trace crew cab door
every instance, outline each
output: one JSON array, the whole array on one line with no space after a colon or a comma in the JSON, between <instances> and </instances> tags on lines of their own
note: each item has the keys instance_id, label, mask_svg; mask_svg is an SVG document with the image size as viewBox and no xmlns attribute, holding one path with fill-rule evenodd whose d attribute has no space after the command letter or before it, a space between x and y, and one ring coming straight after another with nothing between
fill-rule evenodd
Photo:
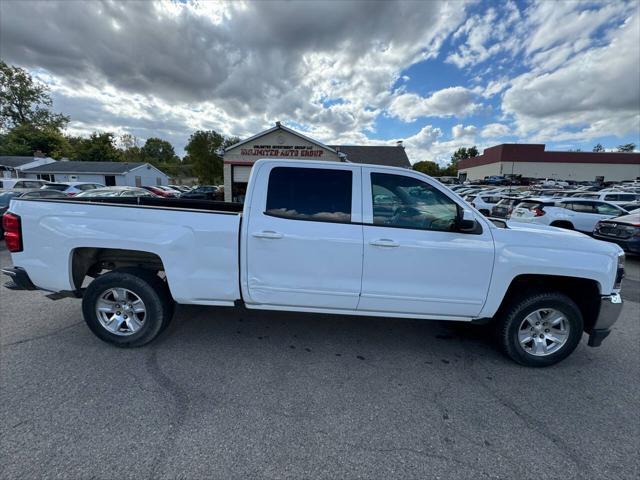
<instances>
[{"instance_id":1,"label":"crew cab door","mask_svg":"<svg viewBox=\"0 0 640 480\"><path fill-rule=\"evenodd\" d=\"M486 299L491 278L494 258L494 242L488 227L481 222L481 229L473 233L463 233L457 230L456 224L458 201L420 175L411 173L399 174L393 171L362 167L363 191L364 255L362 290L358 310L430 315L436 317L457 316L468 317L478 315Z\"/></svg>"},{"instance_id":2,"label":"crew cab door","mask_svg":"<svg viewBox=\"0 0 640 480\"><path fill-rule=\"evenodd\" d=\"M256 183L250 199L250 208L245 243L246 281L248 296L244 301L251 304L332 309L356 309L359 297L361 284L363 244L361 218L361 166L333 163L296 166L290 163L284 166L268 162L258 165L259 171L251 173Z\"/></svg>"}]
</instances>

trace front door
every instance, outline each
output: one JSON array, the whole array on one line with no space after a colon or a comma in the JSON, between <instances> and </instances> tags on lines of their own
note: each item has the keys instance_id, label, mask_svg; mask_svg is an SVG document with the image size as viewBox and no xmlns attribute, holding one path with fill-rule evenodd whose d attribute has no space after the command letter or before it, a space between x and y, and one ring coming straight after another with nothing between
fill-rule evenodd
<instances>
[{"instance_id":1,"label":"front door","mask_svg":"<svg viewBox=\"0 0 640 480\"><path fill-rule=\"evenodd\" d=\"M360 166L328 166L312 168L302 166L270 167L269 173L256 178L269 180L256 184L247 226L246 255L247 281L249 297L246 302L256 304L329 309L356 309L361 285L363 247L362 243Z\"/></svg>"},{"instance_id":2,"label":"front door","mask_svg":"<svg viewBox=\"0 0 640 480\"><path fill-rule=\"evenodd\" d=\"M364 255L362 289L358 310L441 316L477 316L485 302L491 278L494 255L494 243L488 228L485 224L481 232L463 233L456 230L457 203L441 189L429 183L417 174L403 174L387 173L370 168L363 168L363 219Z\"/></svg>"}]
</instances>

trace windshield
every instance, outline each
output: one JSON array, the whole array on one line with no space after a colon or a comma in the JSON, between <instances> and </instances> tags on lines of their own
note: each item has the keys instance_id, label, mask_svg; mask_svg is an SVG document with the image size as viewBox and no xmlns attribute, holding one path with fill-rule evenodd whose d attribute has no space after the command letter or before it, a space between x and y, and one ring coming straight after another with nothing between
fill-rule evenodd
<instances>
[{"instance_id":1,"label":"windshield","mask_svg":"<svg viewBox=\"0 0 640 480\"><path fill-rule=\"evenodd\" d=\"M40 188L44 190L53 190L62 191L66 190L69 186L65 184L46 184Z\"/></svg>"}]
</instances>

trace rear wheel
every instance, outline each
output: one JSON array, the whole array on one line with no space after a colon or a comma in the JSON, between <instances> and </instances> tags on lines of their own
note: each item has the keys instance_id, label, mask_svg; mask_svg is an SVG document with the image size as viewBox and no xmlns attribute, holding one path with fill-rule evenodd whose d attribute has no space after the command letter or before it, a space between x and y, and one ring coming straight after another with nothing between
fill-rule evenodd
<instances>
[{"instance_id":1,"label":"rear wheel","mask_svg":"<svg viewBox=\"0 0 640 480\"><path fill-rule=\"evenodd\" d=\"M173 315L174 304L167 286L155 273L143 269L127 268L106 273L90 283L85 292L82 305L84 319L94 334L102 340L120 347L138 347L150 342L169 324Z\"/></svg>"},{"instance_id":2,"label":"rear wheel","mask_svg":"<svg viewBox=\"0 0 640 480\"><path fill-rule=\"evenodd\" d=\"M581 312L575 303L566 295L556 292L543 292L516 300L506 309L500 320L499 338L502 348L508 356L521 365L536 367L543 367L555 364L569 356L578 345L582 336L583 328L583 320Z\"/></svg>"}]
</instances>

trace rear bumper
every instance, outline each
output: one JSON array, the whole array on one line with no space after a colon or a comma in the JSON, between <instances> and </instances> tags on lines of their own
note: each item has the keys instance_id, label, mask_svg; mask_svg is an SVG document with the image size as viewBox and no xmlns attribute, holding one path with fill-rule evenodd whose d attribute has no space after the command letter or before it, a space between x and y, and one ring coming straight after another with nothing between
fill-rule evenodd
<instances>
[{"instance_id":1,"label":"rear bumper","mask_svg":"<svg viewBox=\"0 0 640 480\"><path fill-rule=\"evenodd\" d=\"M622 297L618 294L613 294L611 295L602 296L599 313L594 326L589 335L588 345L592 347L600 346L603 340L610 334L612 325L616 322L621 312L623 305Z\"/></svg>"},{"instance_id":2,"label":"rear bumper","mask_svg":"<svg viewBox=\"0 0 640 480\"><path fill-rule=\"evenodd\" d=\"M25 270L19 267L8 267L2 269L2 274L7 275L11 280L5 284L5 287L12 290L37 290L37 287L33 284Z\"/></svg>"}]
</instances>

